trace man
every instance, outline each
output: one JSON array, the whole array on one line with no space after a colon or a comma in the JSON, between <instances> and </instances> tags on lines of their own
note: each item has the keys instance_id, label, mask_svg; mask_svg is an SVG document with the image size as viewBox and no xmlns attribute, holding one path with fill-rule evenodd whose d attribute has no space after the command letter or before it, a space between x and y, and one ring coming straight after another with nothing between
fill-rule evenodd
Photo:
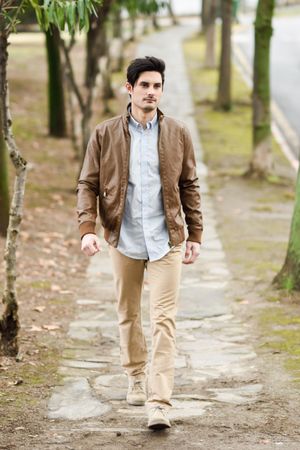
<instances>
[{"instance_id":1,"label":"man","mask_svg":"<svg viewBox=\"0 0 300 450\"><path fill-rule=\"evenodd\" d=\"M186 264L194 263L199 254L202 230L202 217L200 209L200 197L194 152L189 132L183 124L163 114L157 107L163 92L165 63L153 56L133 60L127 70L126 87L131 99L125 114L108 120L98 125L90 138L77 188L78 200L77 211L83 251L89 257L101 250L99 240L95 233L98 200L100 217L113 265L116 290L122 365L128 376L129 385L127 395L127 402L132 405L147 405L148 417L148 427L152 429L163 429L171 426L167 414L173 387L175 348L175 320L182 262ZM150 295L150 312L152 343L152 354L148 375L147 370L147 349L142 329L140 303L145 269L147 269ZM184 211L188 234L185 247L185 255L182 261L181 249L185 238L184 221L180 209Z\"/></svg>"}]
</instances>

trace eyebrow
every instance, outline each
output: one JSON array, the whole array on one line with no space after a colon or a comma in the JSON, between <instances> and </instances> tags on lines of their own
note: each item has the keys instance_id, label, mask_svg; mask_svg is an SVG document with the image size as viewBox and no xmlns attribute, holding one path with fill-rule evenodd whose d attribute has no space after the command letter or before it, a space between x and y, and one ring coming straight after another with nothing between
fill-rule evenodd
<instances>
[{"instance_id":1,"label":"eyebrow","mask_svg":"<svg viewBox=\"0 0 300 450\"><path fill-rule=\"evenodd\" d=\"M142 80L138 83L141 84L146 84L148 85L152 83L147 81ZM153 84L153 85L158 86L162 85L162 83L160 82L156 82L154 83Z\"/></svg>"}]
</instances>

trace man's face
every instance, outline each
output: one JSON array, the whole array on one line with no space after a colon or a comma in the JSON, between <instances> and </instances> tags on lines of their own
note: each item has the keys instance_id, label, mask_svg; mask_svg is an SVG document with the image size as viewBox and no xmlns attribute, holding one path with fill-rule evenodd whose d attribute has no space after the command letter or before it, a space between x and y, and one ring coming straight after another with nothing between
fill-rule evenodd
<instances>
[{"instance_id":1,"label":"man's face","mask_svg":"<svg viewBox=\"0 0 300 450\"><path fill-rule=\"evenodd\" d=\"M139 77L134 86L127 82L126 87L131 97L132 104L136 107L140 109L145 113L150 112L156 109L158 105L163 91L162 88L162 78L160 72L150 71L146 71L141 73Z\"/></svg>"}]
</instances>

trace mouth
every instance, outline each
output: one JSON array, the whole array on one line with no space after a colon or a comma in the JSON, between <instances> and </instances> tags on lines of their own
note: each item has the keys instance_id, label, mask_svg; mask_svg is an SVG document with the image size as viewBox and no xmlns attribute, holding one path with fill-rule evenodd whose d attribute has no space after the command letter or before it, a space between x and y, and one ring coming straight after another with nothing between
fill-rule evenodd
<instances>
[{"instance_id":1,"label":"mouth","mask_svg":"<svg viewBox=\"0 0 300 450\"><path fill-rule=\"evenodd\" d=\"M155 99L147 98L146 97L145 101L150 102L155 102L156 100Z\"/></svg>"}]
</instances>

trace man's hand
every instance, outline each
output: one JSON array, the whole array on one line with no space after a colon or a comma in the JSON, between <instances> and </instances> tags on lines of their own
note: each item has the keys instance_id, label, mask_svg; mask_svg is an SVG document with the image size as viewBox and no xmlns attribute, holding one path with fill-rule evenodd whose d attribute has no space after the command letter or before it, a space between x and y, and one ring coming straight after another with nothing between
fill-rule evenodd
<instances>
[{"instance_id":1,"label":"man's hand","mask_svg":"<svg viewBox=\"0 0 300 450\"><path fill-rule=\"evenodd\" d=\"M195 262L200 253L200 244L197 242L187 241L186 244L185 256L183 260L183 263L186 264L191 264Z\"/></svg>"},{"instance_id":2,"label":"man's hand","mask_svg":"<svg viewBox=\"0 0 300 450\"><path fill-rule=\"evenodd\" d=\"M81 242L81 249L84 254L88 256L92 256L96 253L101 250L100 245L100 240L95 234L89 233L85 235L84 235Z\"/></svg>"}]
</instances>

